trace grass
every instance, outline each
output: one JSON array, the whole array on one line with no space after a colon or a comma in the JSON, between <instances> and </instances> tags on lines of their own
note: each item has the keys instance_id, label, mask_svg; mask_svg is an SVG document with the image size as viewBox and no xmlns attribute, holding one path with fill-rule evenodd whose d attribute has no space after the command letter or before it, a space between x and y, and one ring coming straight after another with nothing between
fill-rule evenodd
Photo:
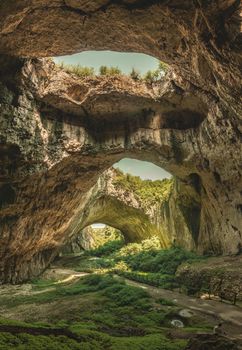
<instances>
[{"instance_id":1,"label":"grass","mask_svg":"<svg viewBox=\"0 0 242 350\"><path fill-rule=\"evenodd\" d=\"M82 78L94 76L95 75L94 68L90 67L85 67L78 64L76 65L72 65L64 64L63 62L59 64L58 63L58 67L65 71L65 72L70 73Z\"/></svg>"},{"instance_id":2,"label":"grass","mask_svg":"<svg viewBox=\"0 0 242 350\"><path fill-rule=\"evenodd\" d=\"M154 237L152 239L146 240L140 243L132 243L125 245L122 240L112 241L105 243L104 245L86 252L85 254L73 263L68 264L67 267L72 268L78 271L93 272L107 272L119 274L121 276L143 283L172 290L182 286L182 281L176 275L177 269L185 263L192 263L201 261L206 259L206 257L197 256L196 254L177 247L173 247L169 249L160 249L159 240ZM93 257L98 258L93 260Z\"/></svg>"},{"instance_id":3,"label":"grass","mask_svg":"<svg viewBox=\"0 0 242 350\"><path fill-rule=\"evenodd\" d=\"M100 275L96 274L84 277L72 284L63 286L56 285L53 281L35 280L33 285L35 290L40 290L39 294L29 296L25 295L19 296L5 303L5 307L13 309L21 305L21 308L31 309L38 305L46 304L50 309L52 305L58 305L60 312L58 317L50 312L44 323L40 316L39 322L32 322L28 314L28 322L12 321L1 319L0 325L14 325L20 327L39 327L37 329L56 328L68 330L81 338L81 342L71 339L65 335L61 336L21 334L0 333L0 349L8 350L12 349L23 350L45 349L50 350L62 349L66 350L73 349L88 349L93 350L106 349L115 350L131 348L139 350L146 349L155 350L159 349L174 350L184 350L187 341L176 339L172 341L165 336L171 311L167 309L167 305L161 305L161 309L155 310L150 296L143 289L126 285L122 278L114 278L109 275ZM72 307L70 314L62 307L67 300ZM44 292L43 286L55 288L50 292ZM3 304L3 297L0 302ZM174 307L173 312L178 308ZM60 313L63 308L63 314Z\"/></svg>"},{"instance_id":4,"label":"grass","mask_svg":"<svg viewBox=\"0 0 242 350\"><path fill-rule=\"evenodd\" d=\"M58 350L104 350L126 350L129 348L133 350L140 350L144 349L157 350L180 350L185 348L186 341L182 340L174 341L170 341L161 334L149 335L142 337L127 337L129 338L106 336L99 332L87 331L81 331L82 341L78 342L63 336L53 337L55 336L35 336L27 334L21 334L13 335L9 333L0 333L0 349L3 350Z\"/></svg>"},{"instance_id":5,"label":"grass","mask_svg":"<svg viewBox=\"0 0 242 350\"><path fill-rule=\"evenodd\" d=\"M88 255L99 257L104 256L108 256L113 253L119 251L125 244L124 240L120 239L116 240L107 242L101 246L97 247L99 248L93 249L88 251Z\"/></svg>"},{"instance_id":6,"label":"grass","mask_svg":"<svg viewBox=\"0 0 242 350\"><path fill-rule=\"evenodd\" d=\"M11 321L1 318L0 325L27 327L26 333L14 334L7 332L0 333L0 350L8 350L12 349L23 350L35 350L40 349L55 350L59 349L70 350L76 349L97 350L102 349L119 350L129 348L139 350L149 349L154 350L184 350L187 343L187 340L175 339L171 340L165 336L170 327L170 320L178 316L179 308L170 301L165 299L154 302L150 295L143 289L127 285L122 278L115 278L110 275L93 274L81 278L77 281L63 286L58 285L52 280L33 280L34 291L40 291L35 295L25 295L19 296L14 299L10 298L6 304L1 297L1 302L7 309L11 309L11 314L18 311L17 307L21 306L21 316L24 321ZM208 325L202 324L200 320L190 319L183 332L195 332L208 329ZM30 328L47 329L52 332L57 328L65 334L60 336L27 334ZM45 316L38 314L38 322L34 321L37 317L29 315L28 310L39 310L38 306L47 307ZM67 336L64 332L68 331L80 340L73 339ZM44 287L52 287L53 291L45 292ZM51 312L58 306L59 313ZM26 312L23 313L23 307Z\"/></svg>"}]
</instances>

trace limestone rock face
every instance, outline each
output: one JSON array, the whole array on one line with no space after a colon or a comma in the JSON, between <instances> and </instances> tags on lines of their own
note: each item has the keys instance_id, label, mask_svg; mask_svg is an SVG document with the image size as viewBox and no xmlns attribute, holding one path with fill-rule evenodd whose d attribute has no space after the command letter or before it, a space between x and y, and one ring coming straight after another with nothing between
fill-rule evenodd
<instances>
[{"instance_id":1,"label":"limestone rock face","mask_svg":"<svg viewBox=\"0 0 242 350\"><path fill-rule=\"evenodd\" d=\"M79 224L79 226L84 228L68 242L62 252L75 252L92 247L95 240L95 233L98 240L98 232L92 232L89 225L99 222L112 226L119 230L123 235L126 242L140 242L151 237L156 236L160 241L160 246L165 249L174 243L188 250L196 250L197 246L197 240L200 228L200 195L191 184L186 183L176 180L170 180L169 186L163 185L168 187L163 197L158 200L152 202L143 200L131 189L128 190L124 187L119 185L117 181L118 173L114 168L110 168L101 175L96 184L91 191L90 198L85 208L85 214Z\"/></svg>"},{"instance_id":2,"label":"limestone rock face","mask_svg":"<svg viewBox=\"0 0 242 350\"><path fill-rule=\"evenodd\" d=\"M199 219L199 231L196 237L196 249L200 252L213 252L217 254L235 254L241 250L242 203L241 198L241 157L240 48L239 1L228 0L196 2L190 0L182 1L67 1L55 0L50 3L45 0L21 1L5 0L0 3L1 24L0 29L0 155L0 281L5 282L18 282L40 273L53 258L58 248L78 231L93 187L101 173L117 161L127 156L153 162L175 175L181 183L187 183L200 193L200 204L193 211ZM152 55L170 64L171 70L166 79L154 87L125 78L90 78L82 80L58 70L51 61L37 58L52 55L67 54L90 49L105 49L141 52ZM19 56L32 57L32 59L24 59Z\"/></svg>"},{"instance_id":3,"label":"limestone rock face","mask_svg":"<svg viewBox=\"0 0 242 350\"><path fill-rule=\"evenodd\" d=\"M178 74L177 79L185 78L185 84L192 84L226 101L227 107L238 112L240 107L235 103L233 107L229 103L238 101L240 93L241 35L240 30L240 0L226 0L198 2L191 0L171 0L167 1L155 0L148 1L132 0L113 1L101 0L96 1L92 0L55 0L50 2L46 0L24 0L20 1L8 0L2 0L0 6L1 23L0 28L0 53L28 57L42 57L69 54L89 50L108 50L132 52L142 52L158 58L174 66Z\"/></svg>"}]
</instances>

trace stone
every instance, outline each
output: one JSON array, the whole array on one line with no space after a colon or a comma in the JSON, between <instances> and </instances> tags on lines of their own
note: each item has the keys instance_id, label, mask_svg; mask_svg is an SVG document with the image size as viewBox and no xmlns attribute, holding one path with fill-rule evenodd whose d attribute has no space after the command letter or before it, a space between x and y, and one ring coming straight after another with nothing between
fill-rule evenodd
<instances>
[{"instance_id":1,"label":"stone","mask_svg":"<svg viewBox=\"0 0 242 350\"><path fill-rule=\"evenodd\" d=\"M184 318L191 318L194 314L191 310L187 309L183 309L179 311L179 316L183 317Z\"/></svg>"},{"instance_id":2,"label":"stone","mask_svg":"<svg viewBox=\"0 0 242 350\"><path fill-rule=\"evenodd\" d=\"M181 320L175 319L171 321L171 325L175 327L176 328L183 328L184 326L183 322Z\"/></svg>"},{"instance_id":3,"label":"stone","mask_svg":"<svg viewBox=\"0 0 242 350\"><path fill-rule=\"evenodd\" d=\"M191 232L195 232L194 239L197 252L209 254L239 254L242 245L241 156L241 144L240 125L242 112L240 100L241 74L239 2L230 0L197 2L191 0L179 1L99 1L71 1L69 5L61 0L55 0L50 3L45 0L21 1L5 0L0 3L0 79L1 83L0 114L0 187L11 189L11 201L1 199L0 222L0 282L19 282L40 274L53 259L60 247L79 230L80 217L85 217L85 206L99 176L115 162L128 156L153 162L176 176L178 192L180 186L193 187L193 209L188 195L176 199ZM154 86L120 77L103 77L80 79L55 67L54 63L39 57L74 53L91 49L140 52L154 56L170 64L170 70L163 81ZM172 202L168 206L169 215L175 215Z\"/></svg>"}]
</instances>

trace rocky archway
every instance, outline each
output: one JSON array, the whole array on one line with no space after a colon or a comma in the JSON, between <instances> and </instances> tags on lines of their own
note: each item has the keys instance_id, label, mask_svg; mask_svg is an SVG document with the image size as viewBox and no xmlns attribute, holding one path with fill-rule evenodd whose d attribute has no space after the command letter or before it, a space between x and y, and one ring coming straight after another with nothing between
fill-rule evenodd
<instances>
[{"instance_id":1,"label":"rocky archway","mask_svg":"<svg viewBox=\"0 0 242 350\"><path fill-rule=\"evenodd\" d=\"M37 57L52 54L61 54L94 48L138 51L151 54L170 63L173 70L160 86L150 88L122 79L101 80L97 79L79 82L75 79L55 70L52 64L38 59L26 60L1 57L1 126L0 135L1 163L0 262L1 281L20 281L40 272L52 258L53 253L60 243L75 231L77 222L88 198L88 193L101 173L115 162L125 156L152 161L176 175L180 181L190 183L201 197L200 229L196 244L200 251L209 251L228 254L238 252L241 246L241 148L239 123L241 108L239 101L240 76L239 69L239 1L207 2L203 5L193 1L177 2L144 1L100 2L85 2L66 1L61 3L57 0L51 7L42 1L1 2L0 10L2 20L0 32L0 53ZM6 188L11 195L6 197Z\"/></svg>"},{"instance_id":2,"label":"rocky archway","mask_svg":"<svg viewBox=\"0 0 242 350\"><path fill-rule=\"evenodd\" d=\"M196 191L191 183L182 184L175 179L166 180L159 183L159 187L155 190L160 192L155 201L152 194L152 190L144 181L141 186L146 190L146 195L145 199L136 192L134 187L130 187L132 182L129 183L129 190L125 187L126 179L126 175L114 168L110 168L101 175L96 184L92 189L85 207L79 217L79 222L76 223L76 230L70 240L80 235L80 232L94 223L99 222L115 228L122 232L126 242L140 242L151 237L156 236L159 241L161 247L166 248L170 246L175 242L180 246L189 250L195 250L197 246L197 241L200 228L200 223L201 205L199 192Z\"/></svg>"}]
</instances>

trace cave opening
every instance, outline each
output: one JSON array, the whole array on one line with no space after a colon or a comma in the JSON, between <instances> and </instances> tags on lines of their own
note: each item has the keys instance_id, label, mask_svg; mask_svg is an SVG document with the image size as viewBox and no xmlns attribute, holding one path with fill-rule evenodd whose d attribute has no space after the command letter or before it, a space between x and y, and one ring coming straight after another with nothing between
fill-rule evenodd
<instances>
[{"instance_id":1,"label":"cave opening","mask_svg":"<svg viewBox=\"0 0 242 350\"><path fill-rule=\"evenodd\" d=\"M22 286L0 286L0 329L0 342L5 349L59 348L74 349L154 349L181 350L211 348L237 349L237 342L241 343L241 231L241 200L239 191L241 175L241 154L239 132L241 79L239 74L240 4L238 0L213 1L101 0L96 1L58 0L51 3L35 0L31 1L2 1L0 5L1 22L0 39L0 126L0 284L30 282ZM100 223L116 227L122 231L124 245L115 250L103 250L105 243L62 265L51 266L59 248L79 232ZM174 174L174 178L161 179L148 171L143 175L122 172L121 165L108 168L123 157L132 157L153 162ZM152 58L147 67L140 60L144 56L130 53L134 59L131 67L127 68L125 55L112 52L103 53L104 61L93 52L82 53L79 61L67 61L62 57L51 60L46 57L90 50L104 49L146 53L166 62L169 66ZM164 192L152 184L161 181L165 186ZM198 302L191 295L208 300Z\"/></svg>"},{"instance_id":2,"label":"cave opening","mask_svg":"<svg viewBox=\"0 0 242 350\"><path fill-rule=\"evenodd\" d=\"M72 238L72 242L88 242L88 236L95 242L95 235L98 240L98 232L102 233L106 228L111 227L116 231L121 232L126 243L134 242L139 243L155 235L160 242L160 246L164 248L171 246L173 239L172 234L168 239L168 226L164 228L162 223L158 223L159 210L166 212L164 208L175 186L175 181L171 174L153 163L132 158L126 157L115 163L102 174L95 185L92 190L93 195L91 196L84 209L85 215L81 215L81 220L78 227L80 227ZM149 212L151 207L154 212L151 216Z\"/></svg>"},{"instance_id":3,"label":"cave opening","mask_svg":"<svg viewBox=\"0 0 242 350\"><path fill-rule=\"evenodd\" d=\"M89 131L95 138L97 142L100 142L100 130L102 130L104 135L112 133L114 128L119 130L126 129L134 131L141 125L147 128L155 128L181 130L196 129L206 118L208 111L206 106L203 101L195 96L187 96L181 88L172 85L170 88L175 89L177 97L170 99L164 96L162 105L160 102L162 94L162 85L166 86L166 78L169 74L170 68L168 64L153 57L145 54L140 53L109 51L86 51L77 54L57 57L54 57L54 62L59 69L74 77L78 77L84 81L93 79L97 81L93 85L103 84L103 80L109 79L109 81L116 82L118 91L121 85L126 84L130 89L129 93L121 94L114 92L112 97L107 95L105 91L99 92L94 102L91 97L91 107L88 103L81 108L76 106L71 107L70 103L65 107L65 111L70 114L82 115L82 119ZM145 92L145 101L152 93L154 100L152 104L145 102L141 107L139 93L136 98L132 97L136 88L141 89ZM68 88L67 93L71 99L80 103L80 92L83 88L77 89L75 81L73 89ZM43 112L48 112L48 107L43 103ZM110 108L110 103L114 106Z\"/></svg>"},{"instance_id":4,"label":"cave opening","mask_svg":"<svg viewBox=\"0 0 242 350\"><path fill-rule=\"evenodd\" d=\"M73 68L75 73L75 67L83 68L83 72L90 75L94 75L98 74L105 75L105 73L121 74L128 75L132 72L133 68L137 72L138 76L145 76L146 73L156 71L159 65L159 60L149 55L138 53L110 51L85 51L77 54L55 57L54 58L54 62L64 68ZM117 68L117 70L110 71L111 68ZM108 69L99 69L102 67L106 67Z\"/></svg>"}]
</instances>

